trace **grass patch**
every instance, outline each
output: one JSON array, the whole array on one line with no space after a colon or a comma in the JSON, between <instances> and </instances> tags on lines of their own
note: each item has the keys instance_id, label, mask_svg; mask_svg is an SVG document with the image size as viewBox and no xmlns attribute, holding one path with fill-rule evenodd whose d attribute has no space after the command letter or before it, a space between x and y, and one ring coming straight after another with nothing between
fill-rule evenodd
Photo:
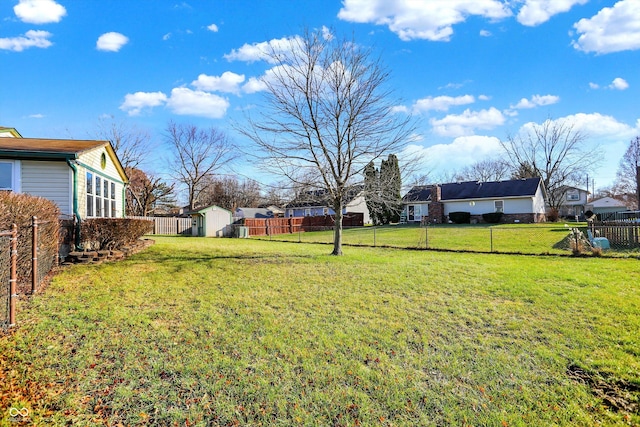
<instances>
[{"instance_id":1,"label":"grass patch","mask_svg":"<svg viewBox=\"0 0 640 427\"><path fill-rule=\"evenodd\" d=\"M538 258L480 254L403 251L389 249L349 248L345 257L329 257L327 246L272 243L256 240L157 237L157 245L120 263L73 267L56 276L46 292L19 306L20 326L13 335L0 338L1 422L11 422L8 407L27 407L34 425L305 425L521 425L611 425L640 423L637 407L640 381L640 276L637 260L597 258ZM609 383L618 393L618 408L596 393Z\"/></svg>"}]
</instances>

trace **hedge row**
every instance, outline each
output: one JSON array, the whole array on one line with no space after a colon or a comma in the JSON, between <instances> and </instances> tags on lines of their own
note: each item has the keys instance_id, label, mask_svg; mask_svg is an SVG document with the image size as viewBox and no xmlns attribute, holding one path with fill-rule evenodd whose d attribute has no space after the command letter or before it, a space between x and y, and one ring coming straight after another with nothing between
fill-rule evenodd
<instances>
[{"instance_id":1,"label":"hedge row","mask_svg":"<svg viewBox=\"0 0 640 427\"><path fill-rule=\"evenodd\" d=\"M153 231L153 221L135 219L113 218L96 218L82 221L80 233L83 248L95 250L111 250L133 245L137 241L144 235Z\"/></svg>"}]
</instances>

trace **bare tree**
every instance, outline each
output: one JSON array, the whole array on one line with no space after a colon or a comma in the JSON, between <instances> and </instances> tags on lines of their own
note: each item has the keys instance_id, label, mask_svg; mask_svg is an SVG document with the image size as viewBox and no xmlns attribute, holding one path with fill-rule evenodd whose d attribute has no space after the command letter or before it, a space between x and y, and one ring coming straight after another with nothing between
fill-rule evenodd
<instances>
[{"instance_id":1,"label":"bare tree","mask_svg":"<svg viewBox=\"0 0 640 427\"><path fill-rule=\"evenodd\" d=\"M100 118L97 127L95 134L96 138L110 141L121 163L124 168L138 168L148 160L149 153L152 152L151 147L151 137L149 133L133 124L125 121L118 121L112 116Z\"/></svg>"},{"instance_id":2,"label":"bare tree","mask_svg":"<svg viewBox=\"0 0 640 427\"><path fill-rule=\"evenodd\" d=\"M631 140L628 147L619 164L615 186L618 192L628 195L635 206L640 210L640 135Z\"/></svg>"},{"instance_id":3,"label":"bare tree","mask_svg":"<svg viewBox=\"0 0 640 427\"><path fill-rule=\"evenodd\" d=\"M466 167L456 174L456 181L475 181L484 182L499 181L509 177L511 168L503 159L485 159Z\"/></svg>"},{"instance_id":4,"label":"bare tree","mask_svg":"<svg viewBox=\"0 0 640 427\"><path fill-rule=\"evenodd\" d=\"M127 214L135 216L147 216L156 214L169 208L175 204L174 193L174 186L166 183L160 178L136 168L127 168L126 172L129 179L129 184L126 196Z\"/></svg>"},{"instance_id":5,"label":"bare tree","mask_svg":"<svg viewBox=\"0 0 640 427\"><path fill-rule=\"evenodd\" d=\"M239 207L258 207L261 200L260 187L259 183L255 180L247 179L240 181L234 176L228 176L226 177L206 177L206 183L200 195L201 202L206 205L214 204L233 212Z\"/></svg>"},{"instance_id":6,"label":"bare tree","mask_svg":"<svg viewBox=\"0 0 640 427\"><path fill-rule=\"evenodd\" d=\"M335 216L333 255L342 255L342 223L343 211L350 189L362 179L363 168L370 162L394 152L401 152L411 132L410 118L392 113L392 93L388 87L389 74L378 59L373 59L371 51L350 40L344 40L318 32L306 30L303 36L291 39L288 48L268 53L268 60L275 65L263 80L266 87L265 103L258 121L249 118L247 127L238 126L238 130L257 144L262 165L271 172L286 177L294 182L324 191L329 196Z\"/></svg>"},{"instance_id":7,"label":"bare tree","mask_svg":"<svg viewBox=\"0 0 640 427\"><path fill-rule=\"evenodd\" d=\"M225 133L215 128L201 129L194 125L186 124L177 124L171 121L168 125L166 131L166 143L172 155L168 166L175 180L185 186L188 192L188 206L191 210L198 204L200 194L205 187L207 177L211 177L221 168L237 158L237 151L234 145L228 138Z\"/></svg>"},{"instance_id":8,"label":"bare tree","mask_svg":"<svg viewBox=\"0 0 640 427\"><path fill-rule=\"evenodd\" d=\"M532 124L527 131L516 136L509 136L506 142L501 143L507 154L510 166L515 170L526 170L539 177L543 180L547 193L547 203L551 209L558 210L564 203L568 185L576 185L599 162L599 151L589 150L584 147L586 136L567 121L548 119L541 124Z\"/></svg>"}]
</instances>

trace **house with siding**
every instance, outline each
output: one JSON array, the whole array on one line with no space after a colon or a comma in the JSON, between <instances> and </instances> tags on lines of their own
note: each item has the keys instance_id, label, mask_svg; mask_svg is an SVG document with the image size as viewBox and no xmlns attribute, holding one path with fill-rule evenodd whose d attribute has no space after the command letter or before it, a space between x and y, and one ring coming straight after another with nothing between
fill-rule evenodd
<instances>
[{"instance_id":1,"label":"house with siding","mask_svg":"<svg viewBox=\"0 0 640 427\"><path fill-rule=\"evenodd\" d=\"M101 217L125 217L125 188L128 183L128 178L110 142L94 140L74 140L23 138L16 131L9 128L0 128L0 190L19 192L47 198L56 203L64 217L76 216L79 220Z\"/></svg>"},{"instance_id":2,"label":"house with siding","mask_svg":"<svg viewBox=\"0 0 640 427\"><path fill-rule=\"evenodd\" d=\"M285 206L285 217L303 217L332 216L336 214L331 204L329 194L324 190L312 190L300 193L297 197ZM355 186L348 194L344 203L343 214L355 213L362 214L364 224L371 223L370 213L367 207L362 186Z\"/></svg>"},{"instance_id":3,"label":"house with siding","mask_svg":"<svg viewBox=\"0 0 640 427\"><path fill-rule=\"evenodd\" d=\"M437 223L448 222L448 217L451 212L469 212L472 219L479 222L483 221L482 215L486 213L503 212L502 222L518 222L529 223L545 221L545 191L541 178L524 179L486 182L471 181L421 186L414 186L403 198L404 209L403 216L409 223Z\"/></svg>"}]
</instances>

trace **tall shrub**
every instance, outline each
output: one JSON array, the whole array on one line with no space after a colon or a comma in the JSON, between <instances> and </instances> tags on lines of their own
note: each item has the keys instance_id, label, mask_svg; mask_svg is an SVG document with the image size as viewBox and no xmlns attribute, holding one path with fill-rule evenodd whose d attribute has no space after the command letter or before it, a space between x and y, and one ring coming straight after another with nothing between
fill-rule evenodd
<instances>
[{"instance_id":1,"label":"tall shrub","mask_svg":"<svg viewBox=\"0 0 640 427\"><path fill-rule=\"evenodd\" d=\"M133 245L139 238L153 230L153 221L143 220L119 218L97 218L84 220L81 224L81 237L83 247L98 250L111 250Z\"/></svg>"}]
</instances>

